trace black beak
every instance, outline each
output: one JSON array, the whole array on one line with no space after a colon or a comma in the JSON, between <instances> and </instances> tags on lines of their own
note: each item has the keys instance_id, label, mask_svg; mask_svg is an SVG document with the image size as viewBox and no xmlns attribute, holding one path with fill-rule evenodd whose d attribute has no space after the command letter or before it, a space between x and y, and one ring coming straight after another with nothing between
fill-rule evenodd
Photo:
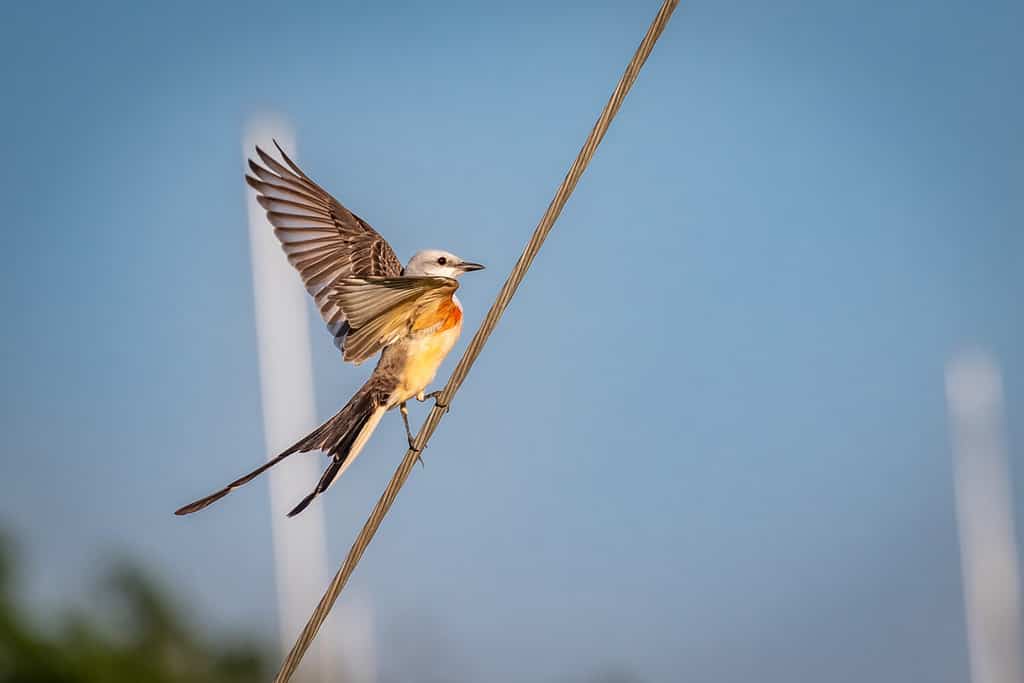
<instances>
[{"instance_id":1,"label":"black beak","mask_svg":"<svg viewBox=\"0 0 1024 683\"><path fill-rule=\"evenodd\" d=\"M463 261L457 267L463 272L468 272L482 270L486 267L481 264L471 262L467 262Z\"/></svg>"}]
</instances>

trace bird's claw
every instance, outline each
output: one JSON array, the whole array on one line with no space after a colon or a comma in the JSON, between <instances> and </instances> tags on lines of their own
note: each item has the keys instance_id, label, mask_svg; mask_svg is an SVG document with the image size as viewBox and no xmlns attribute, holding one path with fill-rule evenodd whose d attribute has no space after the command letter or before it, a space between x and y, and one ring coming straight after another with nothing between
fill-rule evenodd
<instances>
[{"instance_id":1,"label":"bird's claw","mask_svg":"<svg viewBox=\"0 0 1024 683\"><path fill-rule=\"evenodd\" d=\"M441 403L440 398L443 392L442 390L437 390L424 395L423 398L419 399L422 403L430 399L434 399L435 406L442 409L447 414L450 410L450 404Z\"/></svg>"},{"instance_id":2,"label":"bird's claw","mask_svg":"<svg viewBox=\"0 0 1024 683\"><path fill-rule=\"evenodd\" d=\"M426 402L427 400L434 399L435 406L442 409L447 414L450 410L450 404L445 404L440 402L440 398L443 393L443 390L437 390L426 394L415 396L419 402Z\"/></svg>"},{"instance_id":3,"label":"bird's claw","mask_svg":"<svg viewBox=\"0 0 1024 683\"><path fill-rule=\"evenodd\" d=\"M411 451L415 452L416 456L416 461L422 466L420 467L425 467L425 462L422 457L422 449L416 447L415 440L411 435L409 435L408 442L408 446Z\"/></svg>"}]
</instances>

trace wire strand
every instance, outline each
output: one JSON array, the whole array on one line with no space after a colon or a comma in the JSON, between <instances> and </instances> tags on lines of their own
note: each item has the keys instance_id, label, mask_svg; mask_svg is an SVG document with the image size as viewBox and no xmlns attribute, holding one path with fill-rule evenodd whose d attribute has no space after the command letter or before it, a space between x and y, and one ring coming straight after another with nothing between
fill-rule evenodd
<instances>
[{"instance_id":1,"label":"wire strand","mask_svg":"<svg viewBox=\"0 0 1024 683\"><path fill-rule=\"evenodd\" d=\"M403 459L350 549L348 554L283 663L274 683L287 683L319 630L408 477L420 453L426 446L516 291L585 170L680 0L664 1L572 165L499 293L416 436L413 447L408 449Z\"/></svg>"}]
</instances>

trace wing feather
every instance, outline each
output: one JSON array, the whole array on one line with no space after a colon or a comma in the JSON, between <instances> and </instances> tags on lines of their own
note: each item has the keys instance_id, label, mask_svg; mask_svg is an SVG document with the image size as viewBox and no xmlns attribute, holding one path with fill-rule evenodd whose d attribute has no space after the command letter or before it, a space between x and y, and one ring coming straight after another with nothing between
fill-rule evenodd
<instances>
[{"instance_id":1,"label":"wing feather","mask_svg":"<svg viewBox=\"0 0 1024 683\"><path fill-rule=\"evenodd\" d=\"M343 349L346 337L351 331L344 308L329 296L339 282L347 278L396 278L401 275L402 267L390 245L367 223L342 205L300 169L275 142L283 163L257 146L256 152L259 162L250 159L246 181L257 193L257 200L264 209L290 263L299 272L306 289L313 298L339 349Z\"/></svg>"},{"instance_id":2,"label":"wing feather","mask_svg":"<svg viewBox=\"0 0 1024 683\"><path fill-rule=\"evenodd\" d=\"M345 360L359 364L376 353L382 348L397 341L411 332L417 320L432 313L438 306L449 300L458 287L457 280L441 277L374 277L370 278L344 278L338 283L329 299L341 309L350 327L343 348Z\"/></svg>"}]
</instances>

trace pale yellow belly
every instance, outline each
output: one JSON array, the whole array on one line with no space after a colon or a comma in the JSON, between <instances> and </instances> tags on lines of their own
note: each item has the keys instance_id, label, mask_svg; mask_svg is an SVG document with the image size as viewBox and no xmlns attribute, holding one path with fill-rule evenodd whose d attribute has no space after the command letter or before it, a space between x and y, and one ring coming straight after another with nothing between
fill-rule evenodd
<instances>
[{"instance_id":1,"label":"pale yellow belly","mask_svg":"<svg viewBox=\"0 0 1024 683\"><path fill-rule=\"evenodd\" d=\"M409 344L407 359L401 374L399 389L395 392L400 396L398 402L406 400L421 393L434 379L439 367L456 342L461 331L461 323L439 333L412 340Z\"/></svg>"}]
</instances>

